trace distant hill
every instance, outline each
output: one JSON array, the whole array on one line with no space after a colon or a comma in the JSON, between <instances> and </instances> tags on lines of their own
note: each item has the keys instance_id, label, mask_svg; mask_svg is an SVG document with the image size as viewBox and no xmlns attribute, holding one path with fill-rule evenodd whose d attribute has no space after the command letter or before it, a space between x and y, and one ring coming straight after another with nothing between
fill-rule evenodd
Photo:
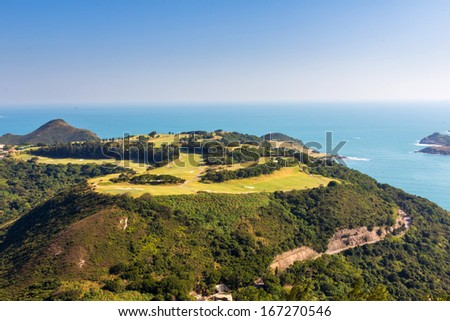
<instances>
[{"instance_id":1,"label":"distant hill","mask_svg":"<svg viewBox=\"0 0 450 321\"><path fill-rule=\"evenodd\" d=\"M36 144L45 144L50 145L58 143L64 143L78 141L92 141L99 140L99 137L94 133L88 130L75 128L60 118L50 121L29 134L23 135L6 134L0 137L0 143L9 145Z\"/></svg>"},{"instance_id":2,"label":"distant hill","mask_svg":"<svg viewBox=\"0 0 450 321\"><path fill-rule=\"evenodd\" d=\"M289 142L294 142L302 145L303 144L301 140L300 140L284 134L282 133L268 133L260 137L264 140Z\"/></svg>"}]
</instances>

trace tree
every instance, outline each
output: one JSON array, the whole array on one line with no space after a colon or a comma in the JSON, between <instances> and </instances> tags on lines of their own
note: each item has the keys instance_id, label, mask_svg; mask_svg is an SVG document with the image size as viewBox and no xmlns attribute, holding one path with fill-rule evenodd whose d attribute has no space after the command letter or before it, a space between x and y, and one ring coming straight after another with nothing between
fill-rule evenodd
<instances>
[{"instance_id":1,"label":"tree","mask_svg":"<svg viewBox=\"0 0 450 321\"><path fill-rule=\"evenodd\" d=\"M138 138L139 141L142 142L146 142L150 139L149 138L143 135L140 135Z\"/></svg>"},{"instance_id":2,"label":"tree","mask_svg":"<svg viewBox=\"0 0 450 321\"><path fill-rule=\"evenodd\" d=\"M309 300L313 299L312 290L313 289L312 282L311 280L307 280L305 283L298 285L294 286L291 290L287 297L288 302L289 301L302 301Z\"/></svg>"},{"instance_id":3,"label":"tree","mask_svg":"<svg viewBox=\"0 0 450 321\"><path fill-rule=\"evenodd\" d=\"M390 295L385 285L379 284L369 292L366 299L369 301L386 301L390 299Z\"/></svg>"},{"instance_id":4,"label":"tree","mask_svg":"<svg viewBox=\"0 0 450 321\"><path fill-rule=\"evenodd\" d=\"M354 285L352 290L347 294L347 296L346 300L351 301L362 301L366 299L366 292L364 288L364 282L362 278L359 278Z\"/></svg>"}]
</instances>

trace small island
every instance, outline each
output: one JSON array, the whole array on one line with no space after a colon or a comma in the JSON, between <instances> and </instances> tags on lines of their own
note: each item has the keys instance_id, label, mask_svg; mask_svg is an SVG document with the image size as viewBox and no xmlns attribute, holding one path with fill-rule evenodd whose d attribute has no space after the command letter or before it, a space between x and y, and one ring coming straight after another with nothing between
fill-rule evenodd
<instances>
[{"instance_id":1,"label":"small island","mask_svg":"<svg viewBox=\"0 0 450 321\"><path fill-rule=\"evenodd\" d=\"M450 155L450 134L448 133L443 134L438 132L436 132L424 138L420 142L420 144L432 145L417 151L421 153L431 154Z\"/></svg>"}]
</instances>

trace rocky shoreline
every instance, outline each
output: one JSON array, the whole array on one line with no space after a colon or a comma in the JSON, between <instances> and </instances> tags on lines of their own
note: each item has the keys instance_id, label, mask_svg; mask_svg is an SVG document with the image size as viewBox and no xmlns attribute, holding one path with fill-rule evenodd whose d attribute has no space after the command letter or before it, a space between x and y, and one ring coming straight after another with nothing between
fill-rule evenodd
<instances>
[{"instance_id":1,"label":"rocky shoreline","mask_svg":"<svg viewBox=\"0 0 450 321\"><path fill-rule=\"evenodd\" d=\"M430 154L439 155L450 155L450 146L431 146L427 147L418 151L420 153Z\"/></svg>"},{"instance_id":2,"label":"rocky shoreline","mask_svg":"<svg viewBox=\"0 0 450 321\"><path fill-rule=\"evenodd\" d=\"M420 144L430 145L416 152L428 154L443 155L450 155L450 134L447 133L443 134L437 132L424 138L420 142Z\"/></svg>"}]
</instances>

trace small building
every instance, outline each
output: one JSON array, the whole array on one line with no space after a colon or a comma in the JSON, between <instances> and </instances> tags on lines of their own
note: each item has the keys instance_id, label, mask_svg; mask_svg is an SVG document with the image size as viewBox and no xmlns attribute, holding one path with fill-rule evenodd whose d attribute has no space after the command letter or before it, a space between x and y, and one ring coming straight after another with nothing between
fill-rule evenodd
<instances>
[{"instance_id":1,"label":"small building","mask_svg":"<svg viewBox=\"0 0 450 321\"><path fill-rule=\"evenodd\" d=\"M217 284L215 287L216 292L219 293L223 293L230 292L229 288L224 284Z\"/></svg>"},{"instance_id":2,"label":"small building","mask_svg":"<svg viewBox=\"0 0 450 321\"><path fill-rule=\"evenodd\" d=\"M229 288L224 284L216 284L215 289L216 293L212 295L204 295L193 292L191 292L191 296L192 296L198 301L233 301L232 296L232 295Z\"/></svg>"}]
</instances>

